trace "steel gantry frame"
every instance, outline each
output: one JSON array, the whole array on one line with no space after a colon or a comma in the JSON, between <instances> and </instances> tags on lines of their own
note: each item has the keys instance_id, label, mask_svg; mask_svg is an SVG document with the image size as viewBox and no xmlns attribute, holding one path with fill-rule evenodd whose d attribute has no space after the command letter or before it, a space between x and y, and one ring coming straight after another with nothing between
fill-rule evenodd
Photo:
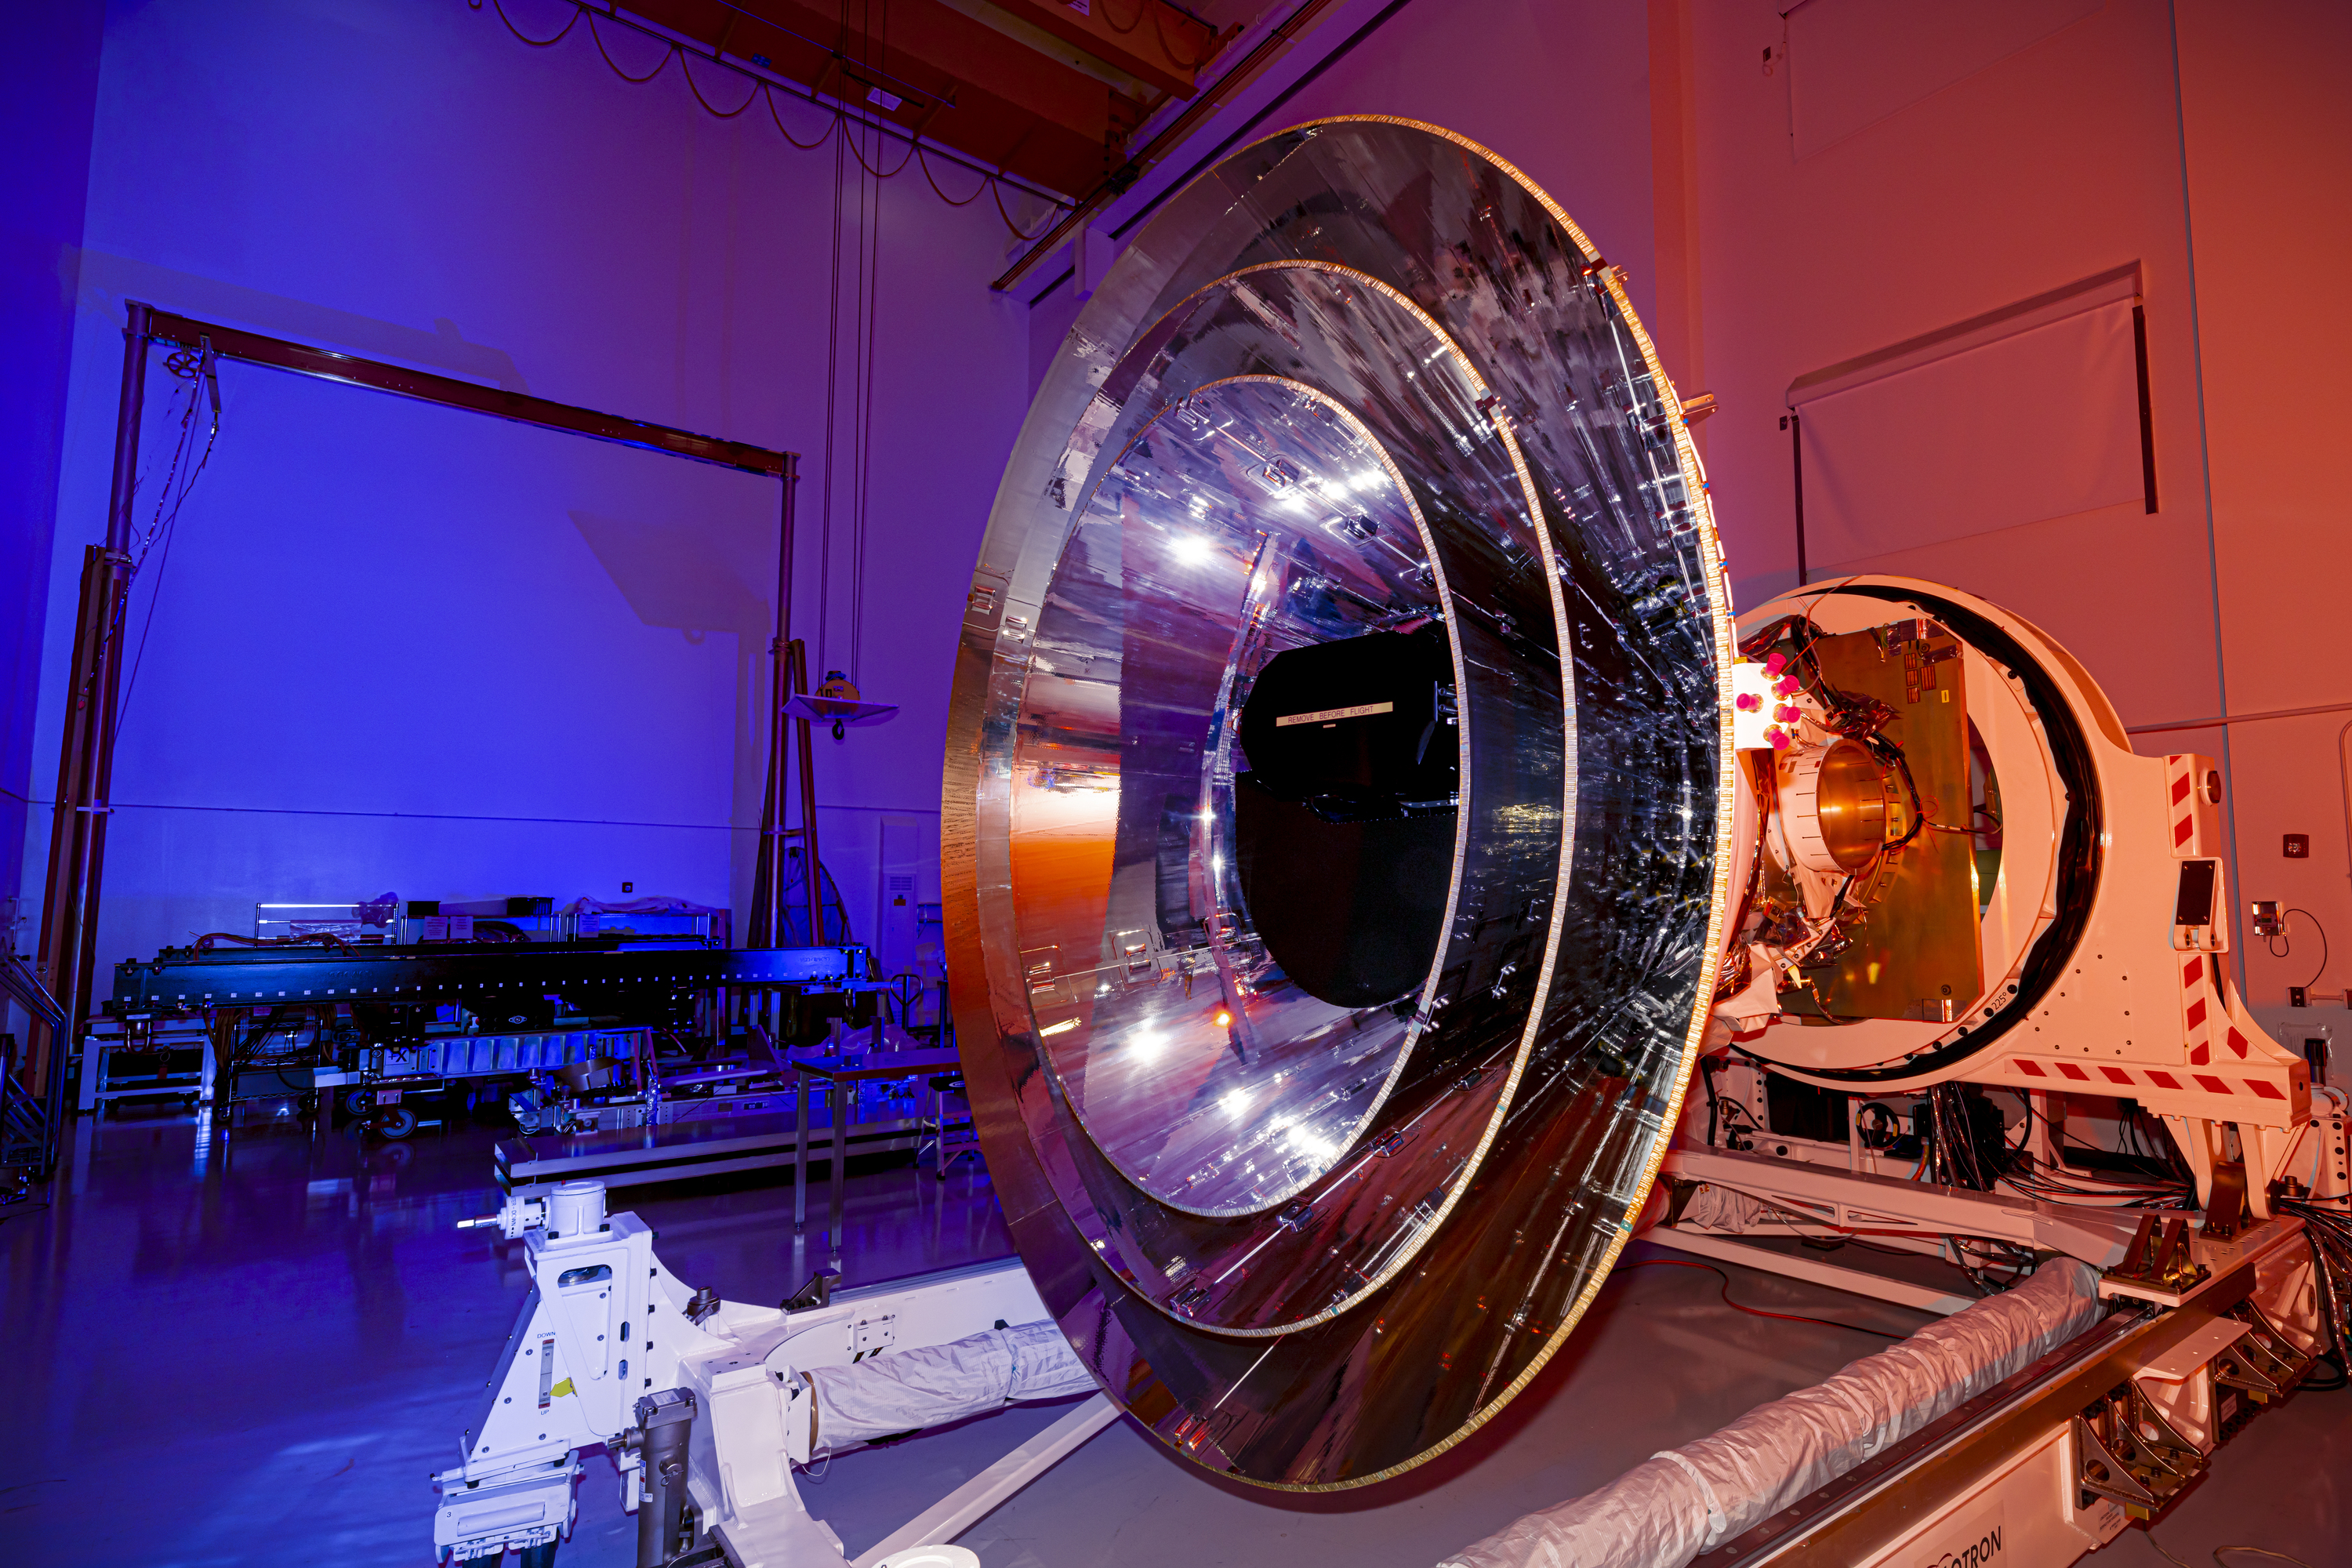
<instances>
[{"instance_id":1,"label":"steel gantry frame","mask_svg":"<svg viewBox=\"0 0 2352 1568\"><path fill-rule=\"evenodd\" d=\"M91 1008L121 680L121 635L131 583L132 521L150 345L160 343L199 356L200 374L209 376L218 360L235 360L769 477L779 480L779 582L774 618L767 791L761 828L752 944L772 944L776 929L777 847L784 837L800 838L815 865L814 802L805 720L799 723L802 824L784 830L784 703L793 683L787 672L798 455L698 434L196 320L129 300L110 497L103 542L87 546L67 687L67 705L36 960L37 977L57 1009L36 1008L22 1061L9 1064L25 1104L43 1107L41 1135L26 1141L30 1180L45 1180L54 1169L65 1072L63 1059ZM811 874L812 928L820 878Z\"/></svg>"}]
</instances>

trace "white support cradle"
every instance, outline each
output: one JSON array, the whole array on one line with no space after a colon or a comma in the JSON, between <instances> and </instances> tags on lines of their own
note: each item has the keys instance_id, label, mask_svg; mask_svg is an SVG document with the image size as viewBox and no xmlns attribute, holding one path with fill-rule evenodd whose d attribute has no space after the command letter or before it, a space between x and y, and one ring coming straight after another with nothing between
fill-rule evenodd
<instances>
[{"instance_id":1,"label":"white support cradle","mask_svg":"<svg viewBox=\"0 0 2352 1568\"><path fill-rule=\"evenodd\" d=\"M699 1523L738 1568L875 1568L889 1556L950 1541L1117 1418L1117 1409L1098 1392L851 1563L835 1531L808 1512L797 1491L793 1465L880 1436L953 1421L1011 1403L1094 1391L1095 1382L1055 1326L1019 1260L1004 1259L837 1295L825 1306L799 1312L719 1300L681 1284L652 1254L652 1232L631 1213L604 1216L601 1184L573 1183L547 1198L511 1198L499 1215L475 1222L524 1241L533 1282L457 1468L440 1474L435 1539L441 1557L463 1561L547 1546L570 1534L582 1452L604 1445L620 1468L623 1508L634 1513L642 1499L641 1460L629 1437L635 1399L650 1391L682 1388L696 1399L685 1486Z\"/></svg>"}]
</instances>

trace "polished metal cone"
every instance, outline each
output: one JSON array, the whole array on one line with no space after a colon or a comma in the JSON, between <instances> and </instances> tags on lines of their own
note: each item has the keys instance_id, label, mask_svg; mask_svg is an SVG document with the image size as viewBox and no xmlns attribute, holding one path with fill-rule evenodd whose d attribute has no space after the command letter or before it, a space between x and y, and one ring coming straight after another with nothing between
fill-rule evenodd
<instances>
[{"instance_id":1,"label":"polished metal cone","mask_svg":"<svg viewBox=\"0 0 2352 1568\"><path fill-rule=\"evenodd\" d=\"M1522 1388L1570 1331L1619 1251L1664 1153L1714 989L1730 824L1728 628L1719 552L1681 410L1613 271L1551 201L1493 154L1427 125L1353 118L1313 123L1245 148L1195 182L1134 238L1056 354L1007 469L975 574L957 662L944 803L947 917L956 1022L985 1151L1016 1242L1048 1306L1115 1400L1191 1460L1250 1481L1313 1489L1365 1484L1443 1452Z\"/></svg>"}]
</instances>

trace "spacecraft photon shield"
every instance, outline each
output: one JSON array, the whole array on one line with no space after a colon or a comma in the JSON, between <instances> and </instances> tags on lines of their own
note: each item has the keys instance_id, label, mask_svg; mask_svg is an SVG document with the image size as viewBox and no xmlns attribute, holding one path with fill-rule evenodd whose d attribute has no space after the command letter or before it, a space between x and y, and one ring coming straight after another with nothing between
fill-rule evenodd
<instances>
[{"instance_id":1,"label":"spacecraft photon shield","mask_svg":"<svg viewBox=\"0 0 2352 1568\"><path fill-rule=\"evenodd\" d=\"M1009 1226L1047 1306L1111 1395L1194 1462L1264 1485L1359 1486L1442 1452L1517 1393L1571 1329L1624 1239L1663 1153L1715 990L1732 814L1728 619L1712 523L1678 406L1612 271L1557 207L1506 163L1447 132L1401 121L1318 121L1241 150L1185 190L1133 238L1049 367L998 493L961 631L943 799L950 960L968 1083Z\"/></svg>"}]
</instances>

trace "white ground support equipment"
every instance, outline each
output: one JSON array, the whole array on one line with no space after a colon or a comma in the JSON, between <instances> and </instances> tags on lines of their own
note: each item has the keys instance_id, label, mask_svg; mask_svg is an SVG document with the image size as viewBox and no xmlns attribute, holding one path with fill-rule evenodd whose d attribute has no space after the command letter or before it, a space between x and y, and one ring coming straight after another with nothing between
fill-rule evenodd
<instances>
[{"instance_id":1,"label":"white ground support equipment","mask_svg":"<svg viewBox=\"0 0 2352 1568\"><path fill-rule=\"evenodd\" d=\"M1601 1490L1529 1516L1452 1557L1445 1568L1515 1568L1546 1562L1593 1568L1762 1568L1762 1564L1883 1568L1975 1563L1991 1568L2063 1568L2152 1515L2205 1470L2216 1447L2261 1408L2288 1394L2327 1344L2326 1294L2298 1220L2277 1218L2229 1243L2196 1247L2199 1262L2167 1289L2055 1257L2017 1288L1977 1302L1822 1384L1759 1407L1717 1434L1654 1458Z\"/></svg>"},{"instance_id":2,"label":"white ground support equipment","mask_svg":"<svg viewBox=\"0 0 2352 1568\"><path fill-rule=\"evenodd\" d=\"M1098 1394L850 1563L838 1536L802 1505L793 1467L865 1441L1036 1398L1087 1392L1094 1384L1050 1323L1024 1269L1011 1258L830 1296L816 1288L783 1309L728 1302L679 1282L652 1252L653 1232L633 1213L606 1215L601 1183L565 1183L542 1197L510 1197L498 1215L467 1222L524 1242L533 1283L465 1440L464 1462L434 1477L441 1493L434 1540L443 1561L494 1563L511 1548L528 1568L546 1568L574 1519L582 1454L602 1445L620 1468L623 1508L639 1517L638 1562L651 1565L721 1563L754 1568L914 1568L914 1549L937 1549L1117 1417ZM930 1568L955 1568L962 1555L930 1551Z\"/></svg>"},{"instance_id":3,"label":"white ground support equipment","mask_svg":"<svg viewBox=\"0 0 2352 1568\"><path fill-rule=\"evenodd\" d=\"M1844 579L1751 614L1748 650L1781 649L1748 712L1716 1022L1648 1222L1656 1242L1948 1315L1919 1336L1458 1554L1464 1568L1569 1562L1660 1568L1965 1561L2061 1568L2164 1508L2253 1412L2285 1396L2346 1338L2347 1098L2255 1026L2229 975L2230 904L2221 879L2218 772L2202 757L2138 758L2082 667L2023 620L1953 590L1894 579ZM776 1310L723 1302L671 1277L634 1215L605 1215L601 1184L572 1181L481 1221L526 1244L534 1283L457 1468L443 1474L435 1539L446 1557L476 1562L514 1548L541 1568L570 1527L582 1451L603 1444L616 1458L645 1568L724 1561L740 1568L877 1568L905 1550L938 1548L1117 1415L1100 1394L851 1565L837 1536L802 1506L793 1469L834 1448L1092 1384L1024 1268L1012 1260ZM1939 1286L1788 1250L1792 1240L1853 1237L1956 1263L1967 1276ZM2069 1163L2068 1117L2155 1117L2126 1177ZM2015 1095L2018 1133L1990 1093Z\"/></svg>"},{"instance_id":4,"label":"white ground support equipment","mask_svg":"<svg viewBox=\"0 0 2352 1568\"><path fill-rule=\"evenodd\" d=\"M1556 1560L1587 1568L1759 1568L1768 1563L1888 1568L1978 1549L2021 1568L2062 1568L2165 1506L2255 1412L2289 1394L2329 1344L2335 1298L2294 1216L2279 1215L2223 1242L2140 1225L2122 1242L2095 1217L2027 1203L2002 1222L2049 1257L2021 1286L1968 1305L1913 1300L1853 1269L1824 1281L1951 1313L1916 1336L1643 1466L1600 1491L1538 1513L1454 1555L1448 1568L1508 1568ZM1118 1417L1098 1393L852 1562L836 1534L803 1505L794 1469L865 1442L1093 1385L1020 1265L1008 1259L776 1309L726 1302L678 1282L651 1252L652 1234L634 1214L605 1215L602 1187L583 1181L475 1222L524 1242L534 1283L466 1440L466 1462L441 1474L435 1542L444 1560L494 1563L510 1548L531 1568L547 1568L572 1521L583 1453L602 1444L614 1457L646 1568L978 1568L977 1558L945 1544ZM1696 1224L1737 1221L1745 1211L1710 1184L1656 1239L1686 1247ZM1772 1161L1726 1153L1706 1173L1738 1179ZM1946 1216L1973 1233L1999 1227L1984 1209ZM2104 1272L2078 1256L2115 1254Z\"/></svg>"},{"instance_id":5,"label":"white ground support equipment","mask_svg":"<svg viewBox=\"0 0 2352 1568\"><path fill-rule=\"evenodd\" d=\"M2162 1510L2252 1414L2292 1393L2324 1353L2343 1357L2347 1098L2256 1026L2230 976L2232 924L2221 859L2221 774L2210 758L2136 756L2112 708L2077 660L2021 617L1952 589L1898 578L1851 577L1797 591L1742 616L1736 734L1741 763L1723 973L1712 1026L1650 1216L1654 1242L1950 1316L1908 1342L1464 1552L1462 1568L1558 1560L1607 1565L1988 1563L2060 1568ZM1874 1247L1944 1258L1967 1279L1848 1266L1790 1244L1864 1237ZM2037 1323L1987 1336L2020 1296L2050 1297L2062 1279L2077 1289ZM1926 1342L1967 1323L1939 1376L1919 1377ZM2116 1130L2112 1151L2069 1132L2070 1117Z\"/></svg>"}]
</instances>

